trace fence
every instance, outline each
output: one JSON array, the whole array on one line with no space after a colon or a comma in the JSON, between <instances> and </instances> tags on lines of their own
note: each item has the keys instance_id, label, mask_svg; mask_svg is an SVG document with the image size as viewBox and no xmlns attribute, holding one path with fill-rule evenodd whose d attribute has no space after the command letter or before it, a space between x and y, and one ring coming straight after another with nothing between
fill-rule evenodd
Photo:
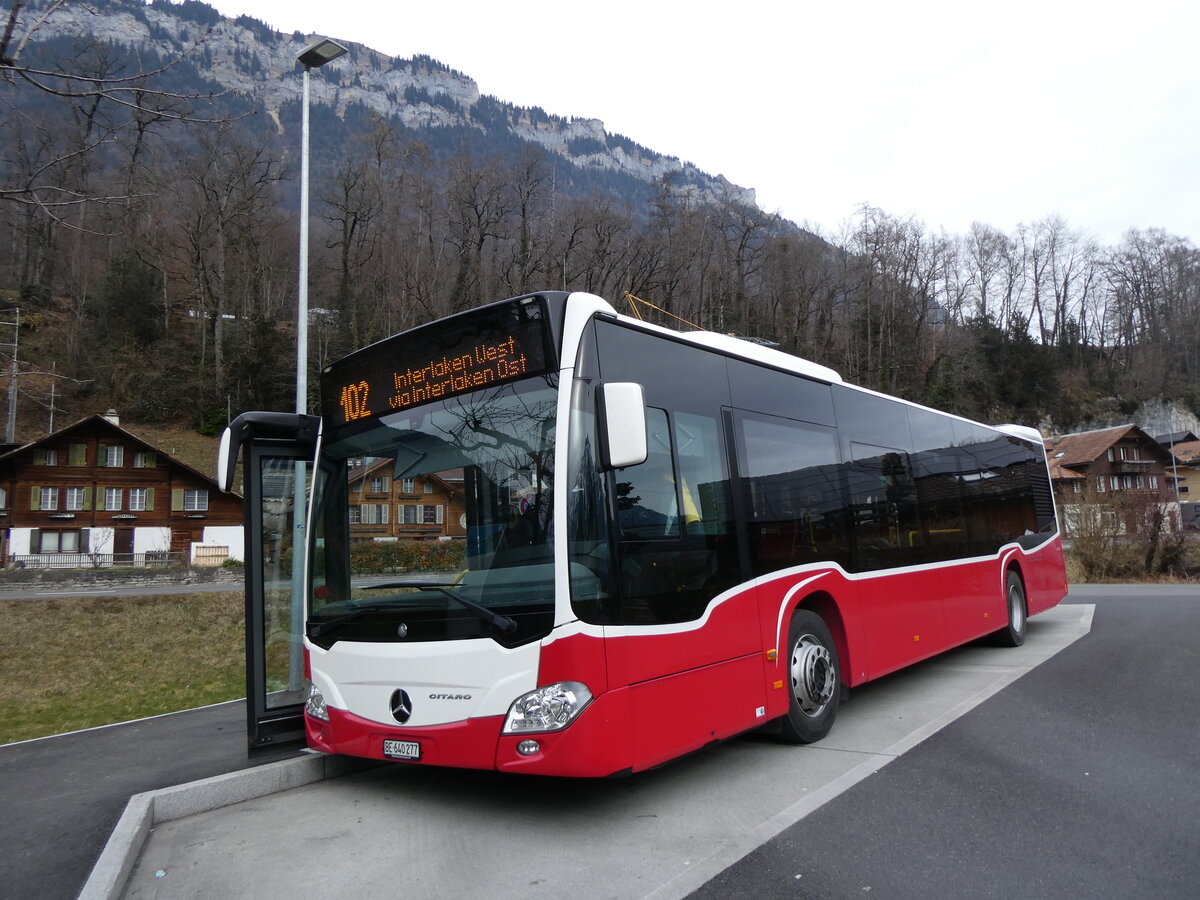
<instances>
[{"instance_id":1,"label":"fence","mask_svg":"<svg viewBox=\"0 0 1200 900\"><path fill-rule=\"evenodd\" d=\"M181 568L187 565L187 554L182 552L151 551L140 553L106 554L96 553L57 553L12 555L10 565L14 568L45 569L91 569L125 567L134 568Z\"/></svg>"}]
</instances>

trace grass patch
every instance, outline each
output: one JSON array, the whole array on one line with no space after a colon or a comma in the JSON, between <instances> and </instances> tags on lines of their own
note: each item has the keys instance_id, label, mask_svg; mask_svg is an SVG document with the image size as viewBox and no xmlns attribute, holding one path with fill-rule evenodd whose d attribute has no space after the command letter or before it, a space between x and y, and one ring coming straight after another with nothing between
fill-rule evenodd
<instances>
[{"instance_id":1,"label":"grass patch","mask_svg":"<svg viewBox=\"0 0 1200 900\"><path fill-rule=\"evenodd\" d=\"M112 598L84 597L25 601L0 600L0 634L5 635L5 650L0 655L0 682L4 687L0 718L6 726L0 744L197 707L245 696L244 603L242 591L178 595L151 595Z\"/></svg>"}]
</instances>

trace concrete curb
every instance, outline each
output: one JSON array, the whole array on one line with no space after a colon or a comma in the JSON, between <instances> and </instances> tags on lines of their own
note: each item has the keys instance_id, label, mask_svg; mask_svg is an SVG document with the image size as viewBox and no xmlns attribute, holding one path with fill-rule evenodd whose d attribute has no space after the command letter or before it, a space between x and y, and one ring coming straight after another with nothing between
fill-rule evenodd
<instances>
[{"instance_id":1,"label":"concrete curb","mask_svg":"<svg viewBox=\"0 0 1200 900\"><path fill-rule=\"evenodd\" d=\"M80 900L115 900L121 896L148 836L155 825L362 770L377 764L371 761L316 753L132 796L79 894Z\"/></svg>"}]
</instances>

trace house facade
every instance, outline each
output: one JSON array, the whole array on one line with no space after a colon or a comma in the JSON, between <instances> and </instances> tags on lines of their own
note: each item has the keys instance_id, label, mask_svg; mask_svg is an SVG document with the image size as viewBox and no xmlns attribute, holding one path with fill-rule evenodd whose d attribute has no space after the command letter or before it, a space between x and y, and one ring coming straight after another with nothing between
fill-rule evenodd
<instances>
[{"instance_id":1,"label":"house facade","mask_svg":"<svg viewBox=\"0 0 1200 900\"><path fill-rule=\"evenodd\" d=\"M1052 483L1060 506L1088 499L1098 500L1105 498L1168 504L1172 527L1178 527L1178 512L1172 468L1173 458L1170 452L1135 424L1055 437L1045 441Z\"/></svg>"},{"instance_id":2,"label":"house facade","mask_svg":"<svg viewBox=\"0 0 1200 900\"><path fill-rule=\"evenodd\" d=\"M428 540L465 539L465 495L462 470L410 477L394 478L395 461L391 459L372 459L354 468L349 474L350 508L350 529L353 539L388 540Z\"/></svg>"},{"instance_id":3,"label":"house facade","mask_svg":"<svg viewBox=\"0 0 1200 900\"><path fill-rule=\"evenodd\" d=\"M121 427L114 414L91 416L41 439L0 453L0 554L5 565L68 566L100 562L126 564L177 553L186 563L244 557L242 498L221 492L214 480L165 453Z\"/></svg>"}]
</instances>

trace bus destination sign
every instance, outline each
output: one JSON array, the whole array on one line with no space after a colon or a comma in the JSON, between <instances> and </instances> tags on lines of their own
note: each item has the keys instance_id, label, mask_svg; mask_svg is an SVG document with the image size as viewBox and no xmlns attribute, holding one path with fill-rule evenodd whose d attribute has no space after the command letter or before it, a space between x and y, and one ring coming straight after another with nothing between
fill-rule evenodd
<instances>
[{"instance_id":1,"label":"bus destination sign","mask_svg":"<svg viewBox=\"0 0 1200 900\"><path fill-rule=\"evenodd\" d=\"M547 370L546 331L540 304L529 304L517 309L502 310L464 322L453 320L407 332L369 347L327 370L323 385L325 419L336 427L528 376L543 373Z\"/></svg>"}]
</instances>

